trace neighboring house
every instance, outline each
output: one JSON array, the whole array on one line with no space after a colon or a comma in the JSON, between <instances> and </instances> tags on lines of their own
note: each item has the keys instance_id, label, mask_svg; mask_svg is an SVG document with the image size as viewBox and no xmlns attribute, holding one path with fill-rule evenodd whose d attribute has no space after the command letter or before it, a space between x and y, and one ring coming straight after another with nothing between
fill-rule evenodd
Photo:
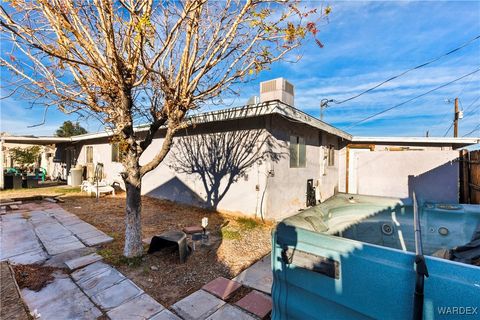
<instances>
[{"instance_id":1,"label":"neighboring house","mask_svg":"<svg viewBox=\"0 0 480 320\"><path fill-rule=\"evenodd\" d=\"M46 174L49 175L53 173L54 169L54 164L53 159L55 152L55 147L52 145L43 145L40 149L38 160L32 164L36 168L42 168L46 170ZM23 165L15 160L11 150L15 148L21 148L19 149L27 148L35 146L35 144L11 143L3 143L3 161L2 159L3 168L11 168L20 167ZM3 132L0 134L0 138L7 138L12 136L7 133Z\"/></svg>"},{"instance_id":2,"label":"neighboring house","mask_svg":"<svg viewBox=\"0 0 480 320\"><path fill-rule=\"evenodd\" d=\"M278 220L312 204L324 201L338 192L358 193L408 198L414 190L421 197L429 200L458 202L458 151L453 150L480 142L475 138L441 138L355 137L315 118L291 106L294 102L293 86L281 78L261 83L260 103L229 109L198 114L189 118L191 126L176 135L172 150L162 164L143 178L142 191L144 195L216 209L225 212L238 213ZM68 167L79 164L87 167L87 178L92 177L95 164L103 163L106 181L123 184L120 174L123 169L118 144L110 142L110 132L103 132L72 137L56 142L58 150ZM162 144L165 130L161 129L152 144L142 156L141 164L152 158ZM136 129L139 135L148 128L140 126ZM48 137L39 138L44 143L53 141ZM19 137L8 140L17 142L23 138Z\"/></svg>"}]
</instances>

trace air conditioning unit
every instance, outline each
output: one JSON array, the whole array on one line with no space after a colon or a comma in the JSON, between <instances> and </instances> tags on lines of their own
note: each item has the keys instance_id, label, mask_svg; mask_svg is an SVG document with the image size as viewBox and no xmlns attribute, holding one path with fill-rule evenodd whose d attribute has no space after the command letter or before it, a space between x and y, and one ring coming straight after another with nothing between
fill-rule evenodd
<instances>
[{"instance_id":1,"label":"air conditioning unit","mask_svg":"<svg viewBox=\"0 0 480 320\"><path fill-rule=\"evenodd\" d=\"M289 82L283 78L272 79L274 80L265 81L260 83L260 102L262 103L264 102L278 100L290 106L294 106L294 86Z\"/></svg>"}]
</instances>

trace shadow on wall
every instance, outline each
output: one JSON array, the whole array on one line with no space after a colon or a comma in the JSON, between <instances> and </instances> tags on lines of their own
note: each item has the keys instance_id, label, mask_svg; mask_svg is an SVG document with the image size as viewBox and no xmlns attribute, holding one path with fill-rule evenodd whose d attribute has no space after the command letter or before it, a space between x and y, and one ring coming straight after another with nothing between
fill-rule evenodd
<instances>
[{"instance_id":1,"label":"shadow on wall","mask_svg":"<svg viewBox=\"0 0 480 320\"><path fill-rule=\"evenodd\" d=\"M162 199L166 199L174 202L187 204L199 207L208 207L205 202L200 195L199 195L187 185L177 177L173 177L173 178L156 188L147 193L146 195L156 198Z\"/></svg>"},{"instance_id":2,"label":"shadow on wall","mask_svg":"<svg viewBox=\"0 0 480 320\"><path fill-rule=\"evenodd\" d=\"M417 197L423 200L429 201L455 203L459 203L459 165L458 161L450 161L416 176L410 175L408 177L408 187L409 197L413 198L413 191L415 191Z\"/></svg>"},{"instance_id":3,"label":"shadow on wall","mask_svg":"<svg viewBox=\"0 0 480 320\"><path fill-rule=\"evenodd\" d=\"M283 152L276 152L272 150L282 150L276 147L277 142L264 130L238 130L232 131L193 135L179 138L171 152L170 168L176 172L191 175L198 175L206 192L206 199L202 200L204 206L211 209L216 209L219 203L229 191L230 187L242 177L246 175L248 169L256 163L260 163L267 160L278 162L283 157ZM162 189L168 190L168 187L161 186L155 190ZM182 198L181 203L186 201Z\"/></svg>"}]
</instances>

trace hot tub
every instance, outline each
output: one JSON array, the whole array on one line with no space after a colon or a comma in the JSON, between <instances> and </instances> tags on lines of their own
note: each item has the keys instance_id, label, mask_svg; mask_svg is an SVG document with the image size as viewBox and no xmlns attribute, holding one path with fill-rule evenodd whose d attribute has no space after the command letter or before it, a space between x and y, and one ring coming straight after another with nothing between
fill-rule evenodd
<instances>
[{"instance_id":1,"label":"hot tub","mask_svg":"<svg viewBox=\"0 0 480 320\"><path fill-rule=\"evenodd\" d=\"M411 200L340 194L319 205L306 210L281 222L273 234L272 263L274 278L272 293L273 303L273 319L411 319L413 314L413 298L417 274L414 267L415 249L413 206ZM424 319L452 319L452 315L475 319L480 318L480 268L476 257L479 249L472 245L472 239L480 235L480 206L431 203L419 201L418 212L422 233L423 252L429 275L425 280L423 314ZM469 242L471 247L464 247Z\"/></svg>"}]
</instances>

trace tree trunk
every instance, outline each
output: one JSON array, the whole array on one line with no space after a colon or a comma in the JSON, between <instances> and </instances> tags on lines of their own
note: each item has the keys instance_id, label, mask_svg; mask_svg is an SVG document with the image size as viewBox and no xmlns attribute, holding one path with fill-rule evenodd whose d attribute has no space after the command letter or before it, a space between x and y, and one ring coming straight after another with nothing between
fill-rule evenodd
<instances>
[{"instance_id":1,"label":"tree trunk","mask_svg":"<svg viewBox=\"0 0 480 320\"><path fill-rule=\"evenodd\" d=\"M133 168L128 168L126 180L124 178L126 190L126 216L125 220L126 224L125 238L124 255L126 257L137 257L143 255L141 216L141 177L139 167L138 165Z\"/></svg>"}]
</instances>

